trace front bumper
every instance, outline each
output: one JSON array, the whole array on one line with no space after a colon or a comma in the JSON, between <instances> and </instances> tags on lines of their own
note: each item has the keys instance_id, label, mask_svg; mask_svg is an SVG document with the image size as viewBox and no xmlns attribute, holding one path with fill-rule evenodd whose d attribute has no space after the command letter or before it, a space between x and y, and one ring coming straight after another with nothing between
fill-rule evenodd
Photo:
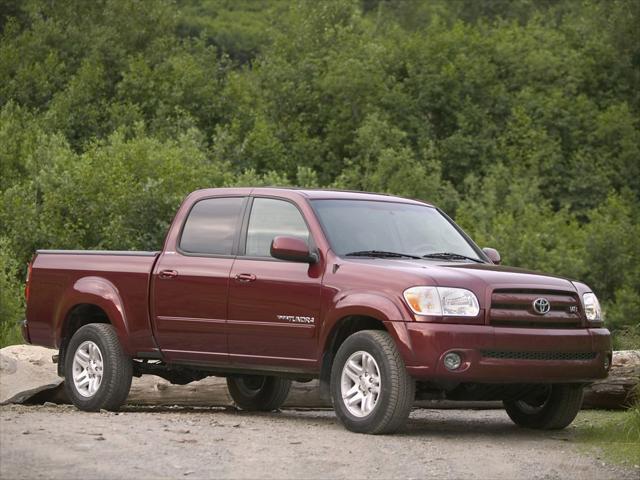
<instances>
[{"instance_id":1,"label":"front bumper","mask_svg":"<svg viewBox=\"0 0 640 480\"><path fill-rule=\"evenodd\" d=\"M590 382L607 376L611 360L611 343L609 331L603 328L591 329L564 329L510 328L475 325L440 324L411 322L406 324L413 358L405 359L408 371L415 379L483 383L555 383ZM443 358L448 352L457 352L462 358L462 364L457 370L449 370L444 366Z\"/></svg>"}]
</instances>

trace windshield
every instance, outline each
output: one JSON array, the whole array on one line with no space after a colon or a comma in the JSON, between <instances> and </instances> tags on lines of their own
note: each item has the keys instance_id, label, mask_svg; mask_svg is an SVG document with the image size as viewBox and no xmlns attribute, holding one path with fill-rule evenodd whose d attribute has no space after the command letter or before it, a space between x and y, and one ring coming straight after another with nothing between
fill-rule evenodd
<instances>
[{"instance_id":1,"label":"windshield","mask_svg":"<svg viewBox=\"0 0 640 480\"><path fill-rule=\"evenodd\" d=\"M313 200L312 204L322 224L334 252L339 255L378 256L398 256L393 254L421 257L436 254L435 258L447 258L453 260L463 260L455 255L483 262L476 251L447 218L442 215L436 208L422 205L392 202L360 200Z\"/></svg>"}]
</instances>

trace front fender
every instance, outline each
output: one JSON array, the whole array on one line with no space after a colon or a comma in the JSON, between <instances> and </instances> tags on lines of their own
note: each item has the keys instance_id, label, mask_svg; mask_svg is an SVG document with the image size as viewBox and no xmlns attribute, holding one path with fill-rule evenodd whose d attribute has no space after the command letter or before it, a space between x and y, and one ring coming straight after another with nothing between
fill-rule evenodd
<instances>
[{"instance_id":1,"label":"front fender","mask_svg":"<svg viewBox=\"0 0 640 480\"><path fill-rule=\"evenodd\" d=\"M129 329L124 306L121 296L116 286L108 280L98 276L89 276L78 279L62 296L62 300L59 305L54 316L54 326L56 345L60 346L65 324L72 310L77 306L83 304L95 305L105 312L116 331L119 341L126 352L130 353L129 342Z\"/></svg>"},{"instance_id":2,"label":"front fender","mask_svg":"<svg viewBox=\"0 0 640 480\"><path fill-rule=\"evenodd\" d=\"M394 339L402 357L406 363L410 363L413 358L412 348L405 321L414 321L406 309L388 296L375 292L354 292L350 293L342 293L325 316L325 320L321 334L322 344L326 346L334 331L342 319L351 316L367 316L381 321L389 333Z\"/></svg>"},{"instance_id":3,"label":"front fender","mask_svg":"<svg viewBox=\"0 0 640 480\"><path fill-rule=\"evenodd\" d=\"M407 313L392 299L380 293L374 292L359 292L345 292L341 294L334 301L332 308L327 314L326 318L328 323L332 325L338 320L347 316L354 315L365 315L383 321L404 321L409 320Z\"/></svg>"}]
</instances>

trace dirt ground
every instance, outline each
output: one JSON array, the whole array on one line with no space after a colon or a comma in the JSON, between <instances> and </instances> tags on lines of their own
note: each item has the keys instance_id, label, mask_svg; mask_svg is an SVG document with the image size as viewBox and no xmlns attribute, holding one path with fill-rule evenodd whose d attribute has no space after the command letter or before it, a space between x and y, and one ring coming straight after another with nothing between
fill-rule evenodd
<instances>
[{"instance_id":1,"label":"dirt ground","mask_svg":"<svg viewBox=\"0 0 640 480\"><path fill-rule=\"evenodd\" d=\"M0 478L89 478L93 479L150 478L347 478L530 479L580 478L596 480L638 478L638 472L606 464L595 455L579 450L570 440L573 434L571 428L560 432L528 431L515 427L502 410L414 410L405 432L390 436L369 436L350 433L339 425L331 410L287 410L266 414L249 413L217 408L152 408L130 407L119 413L83 413L70 406L0 406Z\"/></svg>"}]
</instances>

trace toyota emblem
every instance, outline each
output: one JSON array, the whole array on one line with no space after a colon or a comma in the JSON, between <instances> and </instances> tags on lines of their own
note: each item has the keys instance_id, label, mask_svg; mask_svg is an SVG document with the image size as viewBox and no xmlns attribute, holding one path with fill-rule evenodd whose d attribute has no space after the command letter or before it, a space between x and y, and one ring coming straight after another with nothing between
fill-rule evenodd
<instances>
[{"instance_id":1,"label":"toyota emblem","mask_svg":"<svg viewBox=\"0 0 640 480\"><path fill-rule=\"evenodd\" d=\"M543 315L549 312L551 307L550 302L545 298L538 298L533 301L533 308L535 312L541 315Z\"/></svg>"}]
</instances>

